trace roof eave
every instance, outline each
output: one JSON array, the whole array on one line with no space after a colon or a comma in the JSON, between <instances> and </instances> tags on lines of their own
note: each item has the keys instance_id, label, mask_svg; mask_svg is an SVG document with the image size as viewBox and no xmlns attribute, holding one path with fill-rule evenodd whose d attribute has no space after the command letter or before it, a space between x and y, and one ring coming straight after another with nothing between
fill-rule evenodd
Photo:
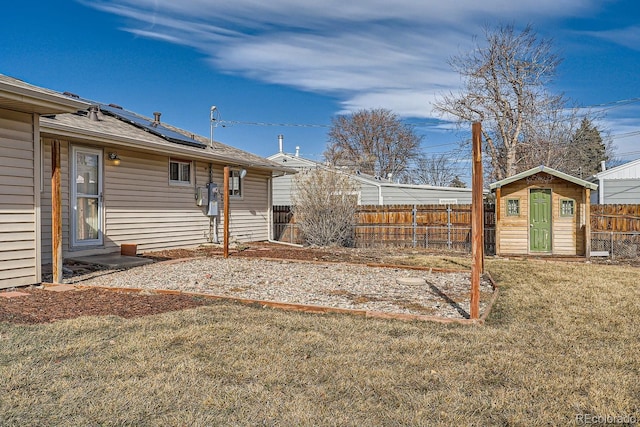
<instances>
[{"instance_id":1,"label":"roof eave","mask_svg":"<svg viewBox=\"0 0 640 427\"><path fill-rule=\"evenodd\" d=\"M592 190L596 190L599 186L597 184L586 181L548 167L541 165L520 173L496 182L490 184L489 188L492 190L499 188L519 180L540 172L544 172L565 180Z\"/></svg>"},{"instance_id":2,"label":"roof eave","mask_svg":"<svg viewBox=\"0 0 640 427\"><path fill-rule=\"evenodd\" d=\"M280 167L276 164L272 165L252 163L228 156L223 156L215 153L206 148L202 149L175 144L172 146L165 143L157 143L103 133L87 130L80 130L75 127L51 123L41 123L41 127L40 131L43 136L50 135L57 137L65 137L75 139L80 139L132 149L136 149L172 155L187 155L195 159L234 165L269 171L275 171L289 173L296 173L292 168Z\"/></svg>"},{"instance_id":3,"label":"roof eave","mask_svg":"<svg viewBox=\"0 0 640 427\"><path fill-rule=\"evenodd\" d=\"M5 82L0 82L0 107L5 105L10 109L17 109L42 114L48 114L71 113L89 107L87 103L67 97L63 95L58 95L41 92L24 87L20 87L9 84Z\"/></svg>"}]
</instances>

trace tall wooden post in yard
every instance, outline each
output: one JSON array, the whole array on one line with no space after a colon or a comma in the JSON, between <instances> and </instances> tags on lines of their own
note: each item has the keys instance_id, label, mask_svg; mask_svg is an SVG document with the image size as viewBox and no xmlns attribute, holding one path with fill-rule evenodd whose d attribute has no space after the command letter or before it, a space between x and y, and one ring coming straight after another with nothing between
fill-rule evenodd
<instances>
[{"instance_id":1,"label":"tall wooden post in yard","mask_svg":"<svg viewBox=\"0 0 640 427\"><path fill-rule=\"evenodd\" d=\"M483 260L484 245L483 238L484 234L483 225L483 177L481 147L481 122L474 122L472 126L472 216L472 258L471 281L470 314L471 319L479 319L480 276L483 270L484 265Z\"/></svg>"},{"instance_id":2,"label":"tall wooden post in yard","mask_svg":"<svg viewBox=\"0 0 640 427\"><path fill-rule=\"evenodd\" d=\"M60 154L61 156L60 143L58 140L53 140L51 145L52 163L51 185L52 197L52 282L57 284L61 283L62 277L62 212L61 187Z\"/></svg>"},{"instance_id":3,"label":"tall wooden post in yard","mask_svg":"<svg viewBox=\"0 0 640 427\"><path fill-rule=\"evenodd\" d=\"M224 205L223 212L224 216L223 241L223 254L224 258L228 258L229 254L229 176L230 170L228 166L224 166L223 191L223 201Z\"/></svg>"}]
</instances>

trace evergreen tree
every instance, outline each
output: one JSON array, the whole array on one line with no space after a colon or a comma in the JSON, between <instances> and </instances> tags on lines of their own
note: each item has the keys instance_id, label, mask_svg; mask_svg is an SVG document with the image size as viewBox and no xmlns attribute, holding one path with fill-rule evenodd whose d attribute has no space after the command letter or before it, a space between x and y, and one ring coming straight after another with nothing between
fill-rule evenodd
<instances>
[{"instance_id":1,"label":"evergreen tree","mask_svg":"<svg viewBox=\"0 0 640 427\"><path fill-rule=\"evenodd\" d=\"M570 167L575 175L585 179L599 172L600 168L601 162L610 160L609 149L604 142L599 130L589 119L584 118L580 126L575 133L570 141L569 156Z\"/></svg>"}]
</instances>

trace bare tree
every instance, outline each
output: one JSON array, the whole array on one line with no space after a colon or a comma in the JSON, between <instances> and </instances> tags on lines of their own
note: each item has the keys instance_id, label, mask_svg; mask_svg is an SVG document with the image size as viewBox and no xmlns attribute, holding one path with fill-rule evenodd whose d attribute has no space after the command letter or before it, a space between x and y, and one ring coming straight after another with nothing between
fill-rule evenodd
<instances>
[{"instance_id":1,"label":"bare tree","mask_svg":"<svg viewBox=\"0 0 640 427\"><path fill-rule=\"evenodd\" d=\"M318 168L304 171L299 173L294 177L293 206L296 222L300 227L307 244L321 246L351 246L353 241L353 228L358 200L358 184L340 171Z\"/></svg>"},{"instance_id":2,"label":"bare tree","mask_svg":"<svg viewBox=\"0 0 640 427\"><path fill-rule=\"evenodd\" d=\"M423 184L437 186L449 186L454 179L458 174L450 153L439 153L441 154L423 155L417 160L415 169L412 175L412 182L419 184Z\"/></svg>"},{"instance_id":3,"label":"bare tree","mask_svg":"<svg viewBox=\"0 0 640 427\"><path fill-rule=\"evenodd\" d=\"M340 116L334 119L329 134L328 147L324 154L325 159L331 164L337 167L349 167L371 175L387 178L401 179L407 174L409 165L412 161L418 157L422 137L416 134L411 126L402 123L396 115L387 109L372 109L370 110L361 110L349 116Z\"/></svg>"},{"instance_id":4,"label":"bare tree","mask_svg":"<svg viewBox=\"0 0 640 427\"><path fill-rule=\"evenodd\" d=\"M553 78L560 60L553 51L551 40L539 38L531 26L527 26L522 32L516 32L511 24L493 29L485 28L486 46L477 45L472 52L451 58L450 65L463 77L464 85L459 95L451 93L440 98L435 104L435 109L444 116L453 116L460 126L466 126L475 121L481 121L485 148L490 161L490 174L492 179L502 179L525 169L527 151L523 145L525 135L537 135L550 132L541 132L535 127L550 124L540 119L556 115L566 106L564 96L550 93L547 89ZM532 147L539 141L528 140ZM554 144L554 140L548 139L545 143Z\"/></svg>"}]
</instances>

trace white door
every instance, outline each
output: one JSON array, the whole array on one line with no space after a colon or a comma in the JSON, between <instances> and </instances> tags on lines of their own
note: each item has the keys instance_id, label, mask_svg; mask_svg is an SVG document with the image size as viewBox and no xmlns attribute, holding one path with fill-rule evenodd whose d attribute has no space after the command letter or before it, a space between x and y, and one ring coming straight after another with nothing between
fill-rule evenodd
<instances>
[{"instance_id":1,"label":"white door","mask_svg":"<svg viewBox=\"0 0 640 427\"><path fill-rule=\"evenodd\" d=\"M101 150L73 146L71 160L72 219L71 223L72 237L72 246L94 246L103 244L102 203L102 160L103 154Z\"/></svg>"}]
</instances>

